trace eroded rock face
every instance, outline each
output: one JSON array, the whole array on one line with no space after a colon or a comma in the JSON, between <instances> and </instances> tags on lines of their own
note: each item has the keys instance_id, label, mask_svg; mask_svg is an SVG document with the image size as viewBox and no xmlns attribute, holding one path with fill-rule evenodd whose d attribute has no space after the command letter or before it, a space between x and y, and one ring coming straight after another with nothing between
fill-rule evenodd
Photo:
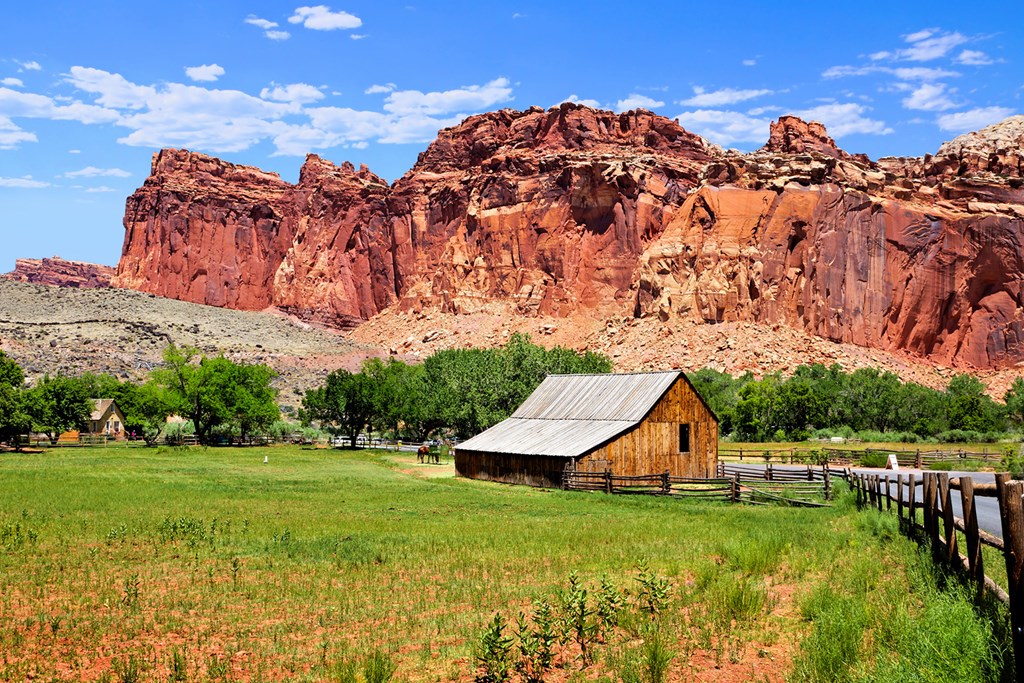
<instances>
[{"instance_id":1,"label":"eroded rock face","mask_svg":"<svg viewBox=\"0 0 1024 683\"><path fill-rule=\"evenodd\" d=\"M128 201L125 248L115 283L190 301L240 308L274 306L336 325L353 325L392 305L413 310L436 306L449 313L468 313L499 300L518 315L631 315L638 318L781 323L835 340L891 350L902 349L948 363L982 367L1005 366L1024 360L1024 305L1021 292L1024 203L1020 170L1020 124L1014 119L943 147L934 158L870 160L840 151L821 124L784 116L773 125L768 145L749 155L725 152L663 118L642 110L619 115L569 104L548 110L502 111L476 116L440 133L409 172L390 187L369 171L309 157L295 186L271 174L183 151L166 150L155 155L152 176Z\"/></svg>"},{"instance_id":2,"label":"eroded rock face","mask_svg":"<svg viewBox=\"0 0 1024 683\"><path fill-rule=\"evenodd\" d=\"M0 274L0 278L5 280L74 288L109 288L116 269L112 267L84 262L67 260L55 256L51 258L35 259L16 259L14 271L4 274Z\"/></svg>"}]
</instances>

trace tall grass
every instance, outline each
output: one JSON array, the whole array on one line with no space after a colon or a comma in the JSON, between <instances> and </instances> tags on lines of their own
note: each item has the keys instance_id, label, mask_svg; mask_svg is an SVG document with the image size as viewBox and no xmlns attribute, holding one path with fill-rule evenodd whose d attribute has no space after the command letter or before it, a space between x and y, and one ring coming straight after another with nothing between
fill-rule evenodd
<instances>
[{"instance_id":1,"label":"tall grass","mask_svg":"<svg viewBox=\"0 0 1024 683\"><path fill-rule=\"evenodd\" d=\"M657 610L617 617L634 639L592 665L603 675L616 676L619 665L646 678L694 678L710 669L747 677L754 666L772 679L821 667L792 668L783 655L793 634L806 632L810 642L826 616L806 622L791 601L827 585L840 587L837 599L867 601L866 643L879 631L876 603L863 596L890 582L908 587L907 616L925 608L940 581L905 570L901 541L885 540L863 525L842 498L833 509L805 510L540 490L440 477L420 478L415 467L372 452L349 453L281 447L264 449L79 450L35 455L0 455L0 681L129 679L164 680L449 680L472 676L474 646L495 612L532 614L532 601L556 595L574 570L589 590L593 608L611 615L620 601L658 602ZM908 640L939 647L947 618L966 623L958 637L985 644L985 624L951 608L934 613L933 622L907 619ZM881 646L856 650L855 667L882 671L887 651ZM639 560L648 562L648 586L637 580ZM873 567L885 567L885 582Z\"/></svg>"}]
</instances>

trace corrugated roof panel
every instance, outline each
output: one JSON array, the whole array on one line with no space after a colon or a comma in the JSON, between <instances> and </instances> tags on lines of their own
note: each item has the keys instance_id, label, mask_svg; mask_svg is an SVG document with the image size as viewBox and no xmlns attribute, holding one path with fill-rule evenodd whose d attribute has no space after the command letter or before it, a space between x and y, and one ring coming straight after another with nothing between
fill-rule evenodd
<instances>
[{"instance_id":1,"label":"corrugated roof panel","mask_svg":"<svg viewBox=\"0 0 1024 683\"><path fill-rule=\"evenodd\" d=\"M606 421L586 420L553 420L521 419L512 417L458 445L456 450L518 454L540 455L558 457L577 457L634 426L630 422L617 420Z\"/></svg>"},{"instance_id":2,"label":"corrugated roof panel","mask_svg":"<svg viewBox=\"0 0 1024 683\"><path fill-rule=\"evenodd\" d=\"M643 418L680 375L678 371L667 372L594 375L555 375L547 377L541 384L513 414L515 418L590 420L621 420L637 422Z\"/></svg>"}]
</instances>

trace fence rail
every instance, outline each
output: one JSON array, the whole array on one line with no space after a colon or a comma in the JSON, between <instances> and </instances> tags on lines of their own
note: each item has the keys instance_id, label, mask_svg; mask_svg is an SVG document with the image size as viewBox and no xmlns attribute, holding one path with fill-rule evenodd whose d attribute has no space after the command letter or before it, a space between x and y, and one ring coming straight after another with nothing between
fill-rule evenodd
<instances>
[{"instance_id":1,"label":"fence rail","mask_svg":"<svg viewBox=\"0 0 1024 683\"><path fill-rule=\"evenodd\" d=\"M855 474L851 482L857 497L857 504L891 511L894 505L902 525L908 532L928 538L935 561L964 571L980 596L986 593L1009 606L1016 676L1016 681L1024 681L1024 481L1013 481L1008 473L996 473L994 483L976 483L969 475L950 479L949 473L926 472L919 476L914 474L902 475ZM976 500L981 497L996 498L999 504L1002 539L981 529L978 523ZM982 544L1002 551L1007 573L1007 588L1000 586L985 573ZM954 491L958 491L963 517L956 516L953 505ZM959 546L958 532L963 533L965 555ZM918 487L921 491L920 501L917 494ZM922 513L918 524L918 509Z\"/></svg>"},{"instance_id":2,"label":"fence rail","mask_svg":"<svg viewBox=\"0 0 1024 683\"><path fill-rule=\"evenodd\" d=\"M826 505L832 494L831 474L828 468L808 468L796 477L777 469L766 478L763 474L757 477L749 476L753 468L720 467L718 478L688 478L671 476L669 472L638 475L621 475L610 472L584 472L568 470L563 473L562 486L567 490L600 491L608 494L631 495L653 495L726 500L730 502L764 504L771 502L793 505L817 506Z\"/></svg>"},{"instance_id":3,"label":"fence rail","mask_svg":"<svg viewBox=\"0 0 1024 683\"><path fill-rule=\"evenodd\" d=\"M844 466L857 464L866 457L895 455L900 466L922 469L939 462L958 462L966 460L973 460L988 464L997 464L1002 462L1005 454L1001 449L985 449L981 451L955 450L937 450L861 449L842 449L833 447L776 449L768 448L731 448L725 447L719 449L719 461L726 461L801 464L812 461L818 464L826 464Z\"/></svg>"}]
</instances>

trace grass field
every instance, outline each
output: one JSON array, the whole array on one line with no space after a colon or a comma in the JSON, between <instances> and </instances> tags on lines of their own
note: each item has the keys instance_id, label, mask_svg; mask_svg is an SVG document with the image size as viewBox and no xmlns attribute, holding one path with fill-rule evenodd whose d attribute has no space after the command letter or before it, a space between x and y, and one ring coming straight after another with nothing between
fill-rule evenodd
<instances>
[{"instance_id":1,"label":"grass field","mask_svg":"<svg viewBox=\"0 0 1024 683\"><path fill-rule=\"evenodd\" d=\"M546 680L966 681L999 679L1002 621L976 615L960 590L937 576L913 544L899 537L892 517L854 510L848 497L830 509L803 510L529 489L457 479L449 466L418 465L412 455L277 447L262 449L94 449L0 456L0 680L232 681L472 680L484 630L498 611L514 626L518 612L532 613L536 599L552 605L560 633ZM589 658L561 622L585 587L590 614ZM617 617L598 616L598 600L619 599ZM580 587L570 591L570 572L577 572ZM660 586L660 608L647 609Z\"/></svg>"}]
</instances>

